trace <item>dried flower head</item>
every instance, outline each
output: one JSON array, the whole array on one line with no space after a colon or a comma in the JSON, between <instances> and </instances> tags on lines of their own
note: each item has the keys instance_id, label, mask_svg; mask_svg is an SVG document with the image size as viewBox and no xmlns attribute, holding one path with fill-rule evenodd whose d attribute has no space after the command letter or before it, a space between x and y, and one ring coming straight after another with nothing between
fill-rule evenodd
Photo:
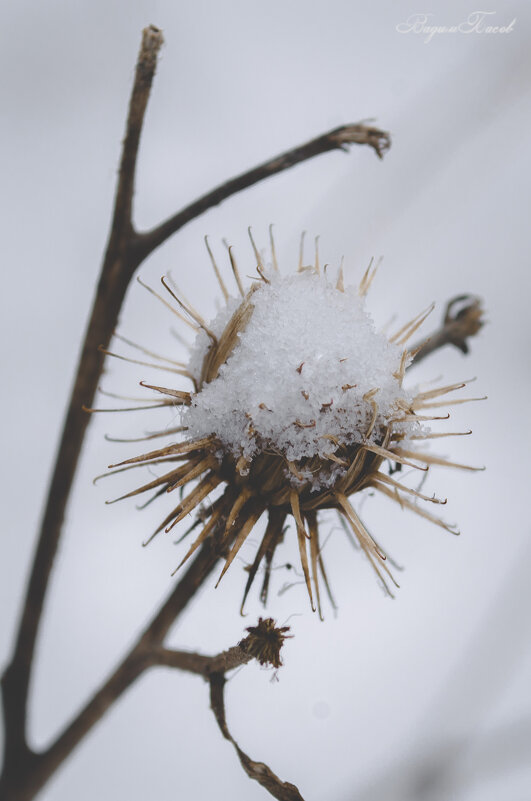
<instances>
[{"instance_id":1,"label":"dried flower head","mask_svg":"<svg viewBox=\"0 0 531 801\"><path fill-rule=\"evenodd\" d=\"M285 640L292 636L285 633L291 630L289 626L277 627L274 619L270 618L264 619L260 617L257 625L246 628L250 634L239 643L240 648L251 655L258 660L261 665L268 664L276 668L281 667L280 651Z\"/></svg>"},{"instance_id":2,"label":"dried flower head","mask_svg":"<svg viewBox=\"0 0 531 801\"><path fill-rule=\"evenodd\" d=\"M140 465L165 465L163 474L122 497L126 498L154 489L157 497L192 484L192 489L172 508L150 538L164 529L168 532L196 509L196 517L189 531L201 529L182 561L182 565L206 539L213 536L226 560L220 580L265 512L268 524L248 573L242 608L261 563L266 563L261 597L265 604L275 550L283 538L288 518L294 521L302 569L312 607L321 610L319 575L330 594L321 551L318 517L320 510L335 509L359 544L387 591L393 580L384 552L365 527L349 497L369 487L450 532L459 532L416 502L447 503L397 481L392 475L403 465L425 473L432 464L472 469L418 449L420 442L444 435L432 433L425 423L446 418L433 411L446 404L440 397L466 386L463 382L421 392L409 392L402 383L412 356L406 345L431 311L431 306L390 336L377 331L363 303L376 269L370 265L357 288L344 287L342 268L333 284L320 268L317 246L313 266L303 266L302 248L297 272L281 276L271 238L271 266L266 266L251 237L257 266L257 280L245 291L231 248L230 259L240 298L231 298L209 248L226 307L208 324L166 277L161 280L170 298L157 297L197 331L189 365L171 363L145 350L169 371L192 379L193 391L141 383L157 393L155 405L181 407L181 426L146 437L173 436L171 443L110 467L122 469Z\"/></svg>"}]
</instances>

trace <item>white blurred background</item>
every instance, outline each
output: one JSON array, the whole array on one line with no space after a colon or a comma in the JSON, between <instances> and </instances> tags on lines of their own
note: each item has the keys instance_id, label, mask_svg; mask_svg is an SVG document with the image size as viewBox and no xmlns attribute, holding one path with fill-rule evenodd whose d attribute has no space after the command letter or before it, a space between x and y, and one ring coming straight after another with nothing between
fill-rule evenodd
<instances>
[{"instance_id":1,"label":"white blurred background","mask_svg":"<svg viewBox=\"0 0 531 801\"><path fill-rule=\"evenodd\" d=\"M467 291L483 296L489 321L467 357L447 348L419 367L414 380L478 378L473 394L488 394L488 401L455 408L451 430L473 429L473 436L443 441L437 451L488 470L474 475L435 468L426 487L449 499L445 517L462 528L458 539L380 498L364 501L363 515L384 546L404 567L396 600L384 598L368 565L334 525L324 554L340 612L325 606L325 624L312 614L302 585L277 593L294 575L282 568L274 572L269 614L293 627L278 677L252 664L234 675L226 691L228 724L244 750L299 787L306 801L434 801L523 801L531 796L531 710L529 456L529 269L531 72L529 3L517 0L485 6L501 25L517 19L510 35L437 35L431 41L395 30L413 11L431 12L436 25L461 23L478 5L471 0L419 5L399 0L374 3L231 0L225 2L4 0L1 6L1 168L3 191L2 231L3 529L0 569L0 659L7 662L63 414L107 236L126 108L142 28L150 22L162 28L166 39L150 101L140 150L135 216L138 228L148 228L225 179L339 124L373 118L392 134L393 146L382 163L366 147L320 157L239 195L190 224L142 265L140 275L153 285L170 267L185 294L209 317L214 313L217 290L201 238L208 232L222 262L224 236L235 246L245 273L253 269L245 232L250 223L262 244L273 221L282 268L293 269L301 230L321 235L321 257L335 266L344 253L349 282L358 281L371 256L384 258L368 304L380 324L396 312L404 322L435 299L437 308L425 331L436 324L448 298ZM127 482L91 483L108 463L134 454L139 446L108 444L103 435L134 436L167 420L158 411L93 418L73 493L43 621L32 690L30 732L33 747L43 747L97 687L176 580L169 575L184 552L162 535L146 550L140 543L164 515L163 502L138 513L131 502L105 507ZM93 731L40 796L47 801L107 799L262 799L267 793L245 776L230 745L222 739L208 706L207 686L198 678L159 668L142 677ZM234 644L262 611L254 589L243 621L238 613L245 577L240 559L215 592L213 578L171 634L172 645L212 653ZM120 332L161 352L179 348L168 332L172 320L135 282L127 295ZM136 395L145 369L109 362L103 388ZM297 562L296 544L290 537L277 562Z\"/></svg>"}]
</instances>

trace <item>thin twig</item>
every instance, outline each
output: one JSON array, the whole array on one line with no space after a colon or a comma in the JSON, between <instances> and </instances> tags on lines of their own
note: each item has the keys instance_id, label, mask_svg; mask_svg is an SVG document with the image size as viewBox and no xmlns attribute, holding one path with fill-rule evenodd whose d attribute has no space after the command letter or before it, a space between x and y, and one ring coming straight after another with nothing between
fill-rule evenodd
<instances>
[{"instance_id":1,"label":"thin twig","mask_svg":"<svg viewBox=\"0 0 531 801\"><path fill-rule=\"evenodd\" d=\"M159 666L165 666L178 669L207 677L212 673L227 672L250 662L253 656L244 650L241 646L237 645L215 656L206 656L193 652L165 648L161 648L153 653L153 658Z\"/></svg>"},{"instance_id":2,"label":"thin twig","mask_svg":"<svg viewBox=\"0 0 531 801\"><path fill-rule=\"evenodd\" d=\"M272 796L280 801L304 801L297 787L289 782L284 782L276 776L273 772L265 763L252 760L240 747L229 731L226 720L224 696L224 689L226 680L223 672L214 673L209 677L210 689L210 699L211 707L221 732L226 739L233 744L244 770L250 778L255 780L266 789Z\"/></svg>"},{"instance_id":3,"label":"thin twig","mask_svg":"<svg viewBox=\"0 0 531 801\"><path fill-rule=\"evenodd\" d=\"M372 147L380 159L392 143L388 133L362 123L356 123L338 127L274 158L226 182L200 198L150 231L138 234L138 245L141 252L147 254L151 253L184 225L227 198L261 181L318 155L335 150L342 150L347 152L351 144L367 145Z\"/></svg>"}]
</instances>

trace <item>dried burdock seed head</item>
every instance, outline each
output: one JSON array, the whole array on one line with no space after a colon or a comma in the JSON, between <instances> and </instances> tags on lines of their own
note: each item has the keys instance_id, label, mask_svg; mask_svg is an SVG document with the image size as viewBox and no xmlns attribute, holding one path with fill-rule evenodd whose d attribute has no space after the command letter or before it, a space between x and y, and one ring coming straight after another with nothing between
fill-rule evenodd
<instances>
[{"instance_id":1,"label":"dried burdock seed head","mask_svg":"<svg viewBox=\"0 0 531 801\"><path fill-rule=\"evenodd\" d=\"M153 358L158 367L192 380L193 391L140 382L156 394L146 405L179 407L182 425L150 434L145 439L172 434L172 443L114 465L119 471L142 465L157 466L162 474L122 497L131 497L153 489L155 496L190 487L147 541L163 530L169 531L195 510L197 517L188 531L200 531L180 563L184 563L206 539L213 536L225 561L220 580L263 515L267 514L266 528L249 571L241 609L262 563L265 567L261 596L265 604L275 551L282 540L289 520L294 523L302 570L312 607L321 613L320 577L331 598L322 556L318 515L321 510L334 509L357 540L388 594L394 581L383 551L366 528L349 498L368 487L454 534L458 531L417 503L445 503L391 477L404 464L423 475L432 464L474 470L419 449L417 442L443 436L430 430L425 423L448 418L433 411L449 403L443 397L465 386L465 381L421 392L404 388L405 372L413 357L406 345L433 309L429 307L390 336L377 331L363 303L377 268L370 265L357 288L345 287L342 269L334 283L320 269L317 246L313 265L305 267L302 248L297 272L282 277L271 237L271 267L263 259L251 237L258 277L246 292L231 248L230 261L239 296L232 299L208 247L225 302L223 310L209 323L184 299L168 277L162 279L167 297L157 297L197 332L188 366L128 343ZM466 335L482 324L476 307L466 310ZM456 324L465 323L457 313Z\"/></svg>"},{"instance_id":2,"label":"dried burdock seed head","mask_svg":"<svg viewBox=\"0 0 531 801\"><path fill-rule=\"evenodd\" d=\"M285 633L290 630L290 626L285 626L277 628L275 620L271 618L264 619L260 617L257 625L246 628L250 634L239 643L240 648L258 660L261 665L270 665L276 668L282 667L282 662L280 658L280 651L283 645L284 641L292 636Z\"/></svg>"}]
</instances>

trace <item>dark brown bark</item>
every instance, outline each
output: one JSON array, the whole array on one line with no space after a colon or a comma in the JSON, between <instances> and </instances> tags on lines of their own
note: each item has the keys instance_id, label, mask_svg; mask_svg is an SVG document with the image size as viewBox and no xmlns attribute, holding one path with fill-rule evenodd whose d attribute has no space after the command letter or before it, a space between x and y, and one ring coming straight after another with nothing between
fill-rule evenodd
<instances>
[{"instance_id":1,"label":"dark brown bark","mask_svg":"<svg viewBox=\"0 0 531 801\"><path fill-rule=\"evenodd\" d=\"M109 707L154 660L149 651L161 643L171 625L211 571L217 559L215 549L204 548L135 646L108 680L53 745L43 754L33 754L26 744L27 699L37 636L47 589L71 489L89 418L83 407L91 407L101 375L105 356L100 347L107 347L115 327L128 285L141 262L170 236L188 222L232 195L268 177L322 153L336 149L346 150L350 144L368 144L380 156L390 146L389 134L361 124L342 126L279 156L223 184L185 208L151 231L139 233L133 229L132 214L136 161L145 112L163 38L160 29L150 26L144 30L129 107L110 234L58 450L23 608L13 655L1 681L4 717L4 756L0 787L1 801L29 801Z\"/></svg>"}]
</instances>

